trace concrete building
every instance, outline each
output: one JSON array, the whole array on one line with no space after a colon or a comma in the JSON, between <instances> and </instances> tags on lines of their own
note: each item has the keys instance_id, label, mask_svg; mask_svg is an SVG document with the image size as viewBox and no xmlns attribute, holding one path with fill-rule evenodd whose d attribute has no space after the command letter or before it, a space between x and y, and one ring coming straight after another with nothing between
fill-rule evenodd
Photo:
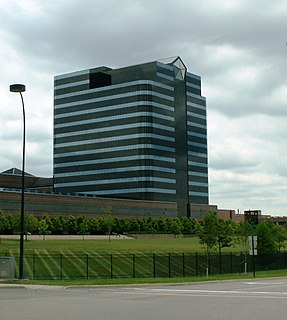
<instances>
[{"instance_id":1,"label":"concrete building","mask_svg":"<svg viewBox=\"0 0 287 320\"><path fill-rule=\"evenodd\" d=\"M206 112L206 100L201 94L201 77L189 72L179 56L165 61L157 61L116 69L101 67L56 76L54 83L54 191L65 193L89 194L102 197L147 201L175 202L178 215L193 215L189 207L196 205L209 206L208 184L207 135Z\"/></svg>"}]
</instances>

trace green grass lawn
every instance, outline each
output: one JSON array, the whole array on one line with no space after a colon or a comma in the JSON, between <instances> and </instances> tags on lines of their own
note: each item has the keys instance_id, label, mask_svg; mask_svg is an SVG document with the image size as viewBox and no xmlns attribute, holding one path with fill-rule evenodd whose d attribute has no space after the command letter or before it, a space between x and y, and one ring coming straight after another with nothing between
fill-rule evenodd
<instances>
[{"instance_id":1,"label":"green grass lawn","mask_svg":"<svg viewBox=\"0 0 287 320\"><path fill-rule=\"evenodd\" d=\"M184 274L189 275L204 274L206 267L206 260L205 256L198 256L194 253L204 253L204 248L201 246L197 237L181 238L160 238L142 239L112 239L110 242L108 239L82 240L69 239L57 240L25 240L24 245L24 273L26 278L33 279L63 279L106 278L133 278L166 277L178 277ZM16 270L18 269L19 244L19 240L10 240L2 238L0 244L0 256L15 256ZM240 252L240 247L234 247L223 250L226 252Z\"/></svg>"},{"instance_id":2,"label":"green grass lawn","mask_svg":"<svg viewBox=\"0 0 287 320\"><path fill-rule=\"evenodd\" d=\"M163 238L141 239L120 239L110 241L106 240L29 240L24 242L24 249L26 254L47 254L45 253L56 254L66 252L81 253L79 252L94 253L156 253L203 253L204 249L197 237L191 237L189 238ZM17 255L19 252L19 240L12 240L2 239L0 243L0 255ZM238 252L242 251L239 245L228 248L224 248L222 252Z\"/></svg>"},{"instance_id":3,"label":"green grass lawn","mask_svg":"<svg viewBox=\"0 0 287 320\"><path fill-rule=\"evenodd\" d=\"M191 277L203 278L206 274L207 262L203 247L201 246L197 237L183 238L159 238L146 239L115 239L77 240L73 239L53 240L28 240L24 242L24 274L27 279L37 280L74 281L87 281L87 284L96 284L105 283L104 279L125 284L125 280L116 280L114 279L167 278L178 278L179 283L181 277L186 280ZM241 249L239 245L225 249L221 252L228 254L222 255L220 261L216 247L213 256L210 261L210 273L213 277L219 274L237 273L241 277L244 272L244 256L240 255ZM18 271L19 240L10 240L2 238L0 242L0 256L15 256L16 276ZM249 256L247 272L250 273L252 262ZM271 258L270 265L274 263ZM287 267L282 265L282 269Z\"/></svg>"}]
</instances>

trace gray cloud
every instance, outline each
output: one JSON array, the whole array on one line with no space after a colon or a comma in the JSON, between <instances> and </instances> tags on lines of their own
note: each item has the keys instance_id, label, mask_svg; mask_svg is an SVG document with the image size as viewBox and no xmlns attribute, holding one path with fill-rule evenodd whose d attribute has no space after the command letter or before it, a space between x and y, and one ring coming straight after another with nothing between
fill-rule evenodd
<instances>
[{"instance_id":1,"label":"gray cloud","mask_svg":"<svg viewBox=\"0 0 287 320\"><path fill-rule=\"evenodd\" d=\"M190 71L202 76L203 94L207 97L209 133L210 192L211 202L223 207L246 209L257 207L268 213L286 214L286 194L285 179L287 171L286 164L286 130L287 65L286 61L287 49L286 21L287 7L286 1L208 0L201 2L190 0L180 0L176 2L169 0L109 0L105 1L93 0L56 0L52 1L30 0L12 0L0 3L0 97L0 171L16 166L21 167L21 111L19 98L8 91L9 84L22 81L27 87L25 98L27 118L27 170L36 175L52 176L53 77L58 74L102 65L120 67L180 54Z\"/></svg>"}]
</instances>

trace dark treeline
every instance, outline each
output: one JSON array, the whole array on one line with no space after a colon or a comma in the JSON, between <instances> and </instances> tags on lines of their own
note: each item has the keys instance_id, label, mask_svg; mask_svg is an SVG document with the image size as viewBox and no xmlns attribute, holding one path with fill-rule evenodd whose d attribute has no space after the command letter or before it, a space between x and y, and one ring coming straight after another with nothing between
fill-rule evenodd
<instances>
[{"instance_id":1,"label":"dark treeline","mask_svg":"<svg viewBox=\"0 0 287 320\"><path fill-rule=\"evenodd\" d=\"M69 235L86 234L98 235L112 233L122 234L131 233L170 233L174 234L187 233L195 233L197 229L198 223L196 219L183 217L153 218L149 217L141 219L131 218L125 218L121 219L109 214L99 218L87 218L85 215L64 217L61 215L51 218L45 215L41 218L37 218L32 215L26 215L25 220L25 232L28 232L32 234L49 235L49 234L58 235L71 234ZM10 214L0 212L0 234L16 234L20 232L20 215L14 216Z\"/></svg>"}]
</instances>

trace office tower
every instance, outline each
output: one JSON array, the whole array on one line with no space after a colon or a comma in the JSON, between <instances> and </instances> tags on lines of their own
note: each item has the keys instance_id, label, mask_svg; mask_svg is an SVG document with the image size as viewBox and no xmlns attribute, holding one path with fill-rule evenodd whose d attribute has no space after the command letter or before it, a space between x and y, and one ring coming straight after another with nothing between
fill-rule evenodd
<instances>
[{"instance_id":1,"label":"office tower","mask_svg":"<svg viewBox=\"0 0 287 320\"><path fill-rule=\"evenodd\" d=\"M180 57L114 69L107 67L100 67L56 76L54 83L54 185L55 191L66 193L80 193L97 195L101 197L176 202L179 215L189 215L189 204L208 204L208 179L206 101L201 95L201 77L186 71L186 67Z\"/></svg>"}]
</instances>

